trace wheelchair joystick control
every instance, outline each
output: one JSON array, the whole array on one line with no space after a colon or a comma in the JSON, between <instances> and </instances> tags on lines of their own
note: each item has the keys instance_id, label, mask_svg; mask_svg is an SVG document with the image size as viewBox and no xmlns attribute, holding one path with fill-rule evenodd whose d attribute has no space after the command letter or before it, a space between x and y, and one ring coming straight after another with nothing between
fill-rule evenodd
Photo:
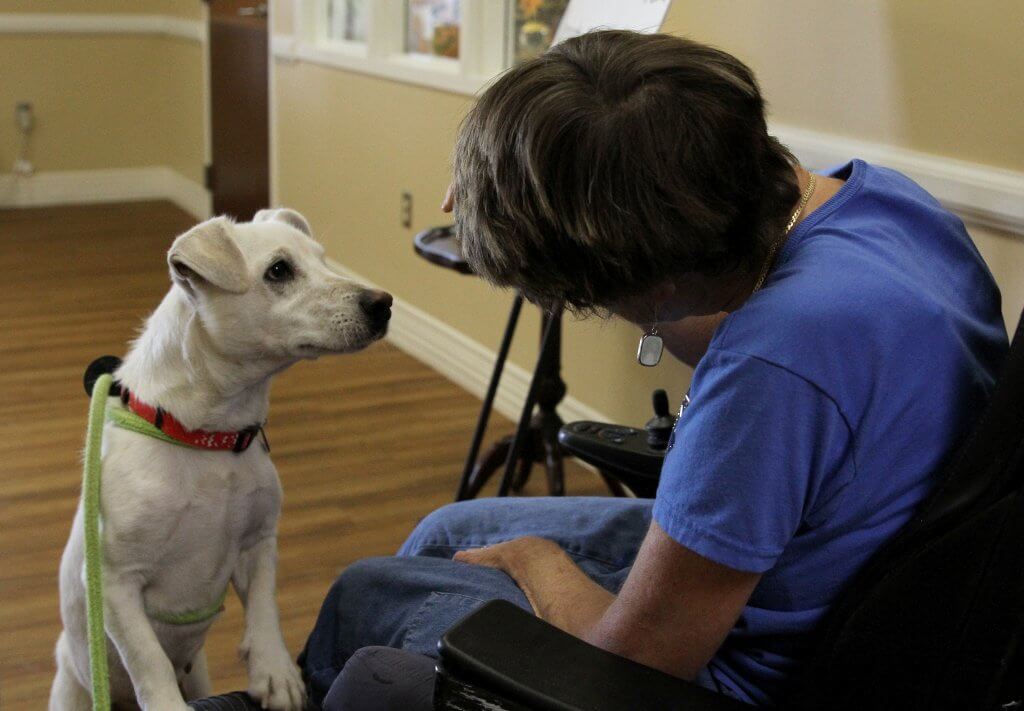
<instances>
[{"instance_id":1,"label":"wheelchair joystick control","mask_svg":"<svg viewBox=\"0 0 1024 711\"><path fill-rule=\"evenodd\" d=\"M662 389L656 389L652 395L654 417L645 424L645 429L647 433L647 443L653 448L659 450L666 450L676 420L670 413L668 397L666 391Z\"/></svg>"},{"instance_id":2,"label":"wheelchair joystick control","mask_svg":"<svg viewBox=\"0 0 1024 711\"><path fill-rule=\"evenodd\" d=\"M607 480L614 480L626 486L636 495L643 498L654 498L661 470L675 421L670 413L668 397L664 390L656 390L653 396L654 416L643 429L596 421L576 421L563 425L558 434L559 442L568 453L596 467Z\"/></svg>"}]
</instances>

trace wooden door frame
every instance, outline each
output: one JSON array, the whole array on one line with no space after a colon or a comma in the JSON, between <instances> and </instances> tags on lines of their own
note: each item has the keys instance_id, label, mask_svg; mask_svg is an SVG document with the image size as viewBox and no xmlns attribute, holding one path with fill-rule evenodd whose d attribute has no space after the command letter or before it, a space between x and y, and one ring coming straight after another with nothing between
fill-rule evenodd
<instances>
[{"instance_id":1,"label":"wooden door frame","mask_svg":"<svg viewBox=\"0 0 1024 711\"><path fill-rule=\"evenodd\" d=\"M275 39L274 24L274 18L275 0L268 0L267 30L268 38L267 44L268 78L268 146L269 202L270 206L279 206L277 144L277 112L276 89L276 64L274 50ZM292 0L276 0L280 2L287 2Z\"/></svg>"},{"instance_id":2,"label":"wooden door frame","mask_svg":"<svg viewBox=\"0 0 1024 711\"><path fill-rule=\"evenodd\" d=\"M207 205L206 212L208 217L212 217L213 209L213 196L209 181L209 177L213 159L212 152L212 91L210 45L211 45L209 32L210 22L210 3L206 0L201 0L202 9L201 18L203 25L203 52L202 69L203 73L204 125L204 152L203 185L207 198Z\"/></svg>"},{"instance_id":3,"label":"wooden door frame","mask_svg":"<svg viewBox=\"0 0 1024 711\"><path fill-rule=\"evenodd\" d=\"M201 11L203 56L202 63L203 81L204 159L204 187L206 194L205 217L213 217L213 195L207 179L213 161L212 146L212 89L209 28L210 24L210 0L200 0L202 6ZM268 154L269 200L270 206L278 205L277 146L277 105L275 93L276 81L276 69L274 55L274 0L268 0L267 28L268 106Z\"/></svg>"}]
</instances>

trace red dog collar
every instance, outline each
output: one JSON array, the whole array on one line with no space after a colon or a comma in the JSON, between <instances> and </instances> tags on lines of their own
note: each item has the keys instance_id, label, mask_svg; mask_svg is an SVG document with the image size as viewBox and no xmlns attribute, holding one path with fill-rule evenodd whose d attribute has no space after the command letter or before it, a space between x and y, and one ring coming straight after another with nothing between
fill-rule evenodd
<instances>
[{"instance_id":1,"label":"red dog collar","mask_svg":"<svg viewBox=\"0 0 1024 711\"><path fill-rule=\"evenodd\" d=\"M171 415L158 407L154 407L141 401L126 388L122 387L121 400L131 412L145 420L170 437L189 446L213 450L228 450L238 453L245 451L262 431L261 425L253 425L240 431L222 432L213 432L201 430L188 430Z\"/></svg>"}]
</instances>

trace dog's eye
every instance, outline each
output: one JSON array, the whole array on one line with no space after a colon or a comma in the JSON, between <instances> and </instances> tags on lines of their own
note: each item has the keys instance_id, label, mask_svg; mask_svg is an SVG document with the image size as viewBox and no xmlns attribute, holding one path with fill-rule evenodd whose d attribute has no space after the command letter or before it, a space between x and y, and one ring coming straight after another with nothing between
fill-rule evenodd
<instances>
[{"instance_id":1,"label":"dog's eye","mask_svg":"<svg viewBox=\"0 0 1024 711\"><path fill-rule=\"evenodd\" d=\"M269 266L264 275L265 280L271 282L282 282L290 280L294 277L294 271L291 265L286 260L278 260Z\"/></svg>"}]
</instances>

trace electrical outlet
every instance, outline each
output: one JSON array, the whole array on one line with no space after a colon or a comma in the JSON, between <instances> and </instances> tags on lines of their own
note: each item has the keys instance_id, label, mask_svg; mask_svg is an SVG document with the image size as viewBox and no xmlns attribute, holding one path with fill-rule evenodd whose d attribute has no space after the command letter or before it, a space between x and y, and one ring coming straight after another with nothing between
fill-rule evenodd
<instances>
[{"instance_id":1,"label":"electrical outlet","mask_svg":"<svg viewBox=\"0 0 1024 711\"><path fill-rule=\"evenodd\" d=\"M408 229L412 227L413 215L413 197L410 191L402 191L400 199L400 223L403 228Z\"/></svg>"},{"instance_id":2,"label":"electrical outlet","mask_svg":"<svg viewBox=\"0 0 1024 711\"><path fill-rule=\"evenodd\" d=\"M26 135L32 132L35 124L35 119L33 105L29 102L18 102L15 107L15 116L16 124L20 132Z\"/></svg>"},{"instance_id":3,"label":"electrical outlet","mask_svg":"<svg viewBox=\"0 0 1024 711\"><path fill-rule=\"evenodd\" d=\"M26 159L17 159L14 164L13 172L17 176L23 178L31 177L35 173L34 165Z\"/></svg>"},{"instance_id":4,"label":"electrical outlet","mask_svg":"<svg viewBox=\"0 0 1024 711\"><path fill-rule=\"evenodd\" d=\"M30 102L24 101L15 104L15 122L21 137L19 150L12 169L15 175L24 178L31 177L35 173L34 165L28 157L30 138L35 122L33 107Z\"/></svg>"}]
</instances>

